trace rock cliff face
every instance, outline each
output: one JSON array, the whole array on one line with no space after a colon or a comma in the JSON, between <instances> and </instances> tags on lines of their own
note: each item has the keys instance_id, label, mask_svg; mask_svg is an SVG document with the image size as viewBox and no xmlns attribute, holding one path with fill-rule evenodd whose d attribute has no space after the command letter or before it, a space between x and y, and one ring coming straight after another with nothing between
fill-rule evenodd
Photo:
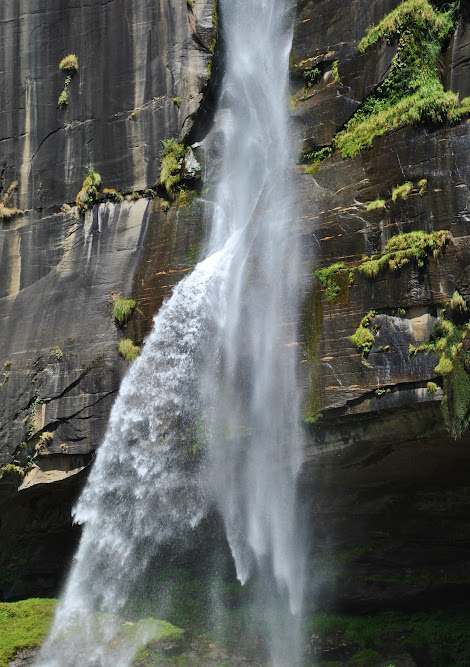
<instances>
[{"instance_id":1,"label":"rock cliff face","mask_svg":"<svg viewBox=\"0 0 470 667\"><path fill-rule=\"evenodd\" d=\"M209 124L207 103L208 67L213 43L213 3L203 0L186 3L116 0L102 3L34 3L26 10L1 7L2 99L3 193L15 179L20 184L7 203L26 212L0 222L2 258L0 289L1 388L0 465L9 466L0 481L0 591L6 599L44 591L55 593L79 533L70 526L70 507L83 484L126 365L116 351L120 336L141 343L163 298L194 263L204 231L204 206L198 201L162 212L162 201L152 192L159 173L160 139L202 133ZM440 408L445 382L435 371L437 359L428 353L410 356L408 346L424 343L455 290L470 300L468 214L470 129L465 115L459 120L403 126L374 139L372 147L347 160L334 153L307 173L299 166L295 233L301 235L304 254L303 344L299 348L299 371L304 387L307 444L300 489L311 512L312 566L311 590L325 602L369 608L463 590L470 577L470 526L465 510L470 492L467 434L455 442L446 432ZM292 123L302 135L304 155L324 149L391 71L397 40L380 40L362 53L357 48L368 27L379 22L401 3L397 0L355 1L344 7L334 0L298 1L292 56ZM371 278L357 270L365 255L380 256L391 237L420 230L427 234L444 229L452 233L441 253ZM444 87L466 97L470 92L467 74L470 40L468 11L463 1L456 30L444 46L439 69ZM105 187L133 194L131 201L98 203L83 215L60 207L74 202L88 163L100 173ZM65 77L57 65L69 53L76 53L79 67L68 87L69 105L56 108ZM112 319L113 300L120 296L136 298L138 305L124 331ZM372 309L373 347L364 356L349 339ZM328 300L316 270L343 262L333 298ZM406 198L392 197L395 187L410 182ZM438 390L429 394L430 381Z\"/></svg>"},{"instance_id":2,"label":"rock cliff face","mask_svg":"<svg viewBox=\"0 0 470 667\"><path fill-rule=\"evenodd\" d=\"M190 131L208 85L213 34L211 1L197 0L193 3L154 2L136 3L122 0L102 3L32 3L26 11L17 4L0 8L2 73L1 82L2 194L15 179L20 185L8 198L8 207L24 210L24 215L0 219L1 276L0 303L0 397L2 418L0 428L0 499L0 588L4 596L17 596L43 590L56 590L76 541L77 531L71 528L70 509L104 432L112 403L127 365L118 354L118 340L126 335L139 344L150 328L153 315L174 284L194 265L203 217L201 204L162 212L161 202L151 189L146 199L134 191L154 188L159 174L162 138L180 137ZM122 203L106 201L79 215L63 203L74 203L89 164L101 175L103 186L132 194ZM112 318L114 299L133 295L139 300L139 308L123 329ZM57 103L66 75L58 69L61 59L75 52L79 68L68 87L68 105L59 108Z\"/></svg>"},{"instance_id":3,"label":"rock cliff face","mask_svg":"<svg viewBox=\"0 0 470 667\"><path fill-rule=\"evenodd\" d=\"M427 340L442 308L446 307L456 289L468 301L469 239L468 233L469 177L467 156L470 145L467 118L458 123L425 123L418 127L406 126L374 139L372 147L345 161L336 154L319 163L315 176L299 174L301 216L298 231L303 240L308 290L305 297L304 318L306 413L312 416L307 449L302 478L303 493L311 500L314 562L313 590L346 606L375 607L446 595L457 597L464 589L470 573L468 554L470 535L466 511L469 489L468 456L469 434L454 442L446 432L440 409L443 389L428 393L428 382L443 383L436 371L437 357L425 354L409 355L409 344L418 346ZM305 152L326 147L372 90L388 75L398 40L382 40L361 54L357 48L368 26L376 24L400 2L354 2L351 11L332 2L300 3L292 56L294 77L304 68L319 67L320 75L308 90L300 77L294 90L294 117L303 130ZM392 236L420 230L428 234L438 230L450 230L452 237L441 256L429 258L420 268L415 261L371 278L357 271L365 255L379 257ZM469 94L469 82L465 75L468 28L465 7L461 7L459 24L442 57L442 81L462 98ZM348 271L339 277L333 300L313 272L341 261ZM370 325L373 343L369 354L362 354L350 339L367 313L376 311ZM392 197L395 187L408 182L414 185L406 199ZM426 183L425 192L419 193L418 182ZM367 207L379 199L379 208Z\"/></svg>"}]
</instances>

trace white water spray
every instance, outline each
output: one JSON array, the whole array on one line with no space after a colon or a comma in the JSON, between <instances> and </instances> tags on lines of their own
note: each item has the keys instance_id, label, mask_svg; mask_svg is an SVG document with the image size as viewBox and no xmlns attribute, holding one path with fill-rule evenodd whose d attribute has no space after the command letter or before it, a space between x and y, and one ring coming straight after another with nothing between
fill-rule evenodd
<instances>
[{"instance_id":1,"label":"white water spray","mask_svg":"<svg viewBox=\"0 0 470 667\"><path fill-rule=\"evenodd\" d=\"M226 70L219 103L218 122L223 130L223 155L207 258L178 286L155 318L153 331L124 381L111 414L108 431L74 516L85 528L49 637L37 664L53 667L129 665L138 645L149 639L143 626L131 642L121 641L119 615L136 589L145 585L145 572L161 546L195 527L212 505L221 514L240 582L245 583L252 575L262 582L263 604L281 605L292 640L287 651L276 644L279 619L275 612L266 624L273 665L295 665L294 619L302 604L302 552L296 515L295 482L301 454L299 397L295 374L295 351L299 261L294 235L289 232L289 217L292 213L292 187L289 176L290 143L287 128L288 63L292 25L291 7L283 0L219 0L226 47ZM192 443L195 423L201 423L205 450L202 463L197 471L182 464L182 455Z\"/></svg>"}]
</instances>

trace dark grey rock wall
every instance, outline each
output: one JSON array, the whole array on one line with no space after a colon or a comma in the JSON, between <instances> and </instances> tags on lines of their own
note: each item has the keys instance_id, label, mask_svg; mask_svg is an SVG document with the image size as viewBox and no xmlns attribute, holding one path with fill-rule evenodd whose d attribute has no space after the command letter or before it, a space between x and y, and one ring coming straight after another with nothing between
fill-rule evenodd
<instances>
[{"instance_id":1,"label":"dark grey rock wall","mask_svg":"<svg viewBox=\"0 0 470 667\"><path fill-rule=\"evenodd\" d=\"M18 203L21 209L60 207L61 202L73 202L84 178L84 166L91 163L102 176L104 186L125 191L140 190L154 185L158 174L161 138L181 135L190 129L192 116L199 107L207 80L212 30L212 1L196 0L191 8L184 0L176 2L169 0L113 0L98 2L32 0L26 4L21 2L4 2L0 8L0 132L2 177L7 186L13 180L19 180ZM66 75L58 69L60 60L70 53L77 54L79 69L68 88L69 105L58 109L57 102Z\"/></svg>"}]
</instances>

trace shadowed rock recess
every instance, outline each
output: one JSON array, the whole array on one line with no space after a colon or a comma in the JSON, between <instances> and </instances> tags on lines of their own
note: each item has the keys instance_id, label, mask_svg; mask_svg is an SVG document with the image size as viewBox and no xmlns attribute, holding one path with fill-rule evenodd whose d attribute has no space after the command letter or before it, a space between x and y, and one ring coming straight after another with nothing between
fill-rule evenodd
<instances>
[{"instance_id":1,"label":"shadowed rock recess","mask_svg":"<svg viewBox=\"0 0 470 667\"><path fill-rule=\"evenodd\" d=\"M470 317L470 184L468 111L470 38L469 9L463 0L434 41L440 51L433 66L438 86L457 95L444 111L434 97L411 123L402 112L352 157L342 158L340 136L357 113L370 117L393 88L393 104L401 104L400 88L386 83L409 66L407 46L393 30L365 48L359 46L368 30L403 5L425 5L439 21L443 3L353 0L347 7L335 0L299 1L291 57L291 122L303 141L296 176L298 198L291 232L300 236L303 258L302 340L298 341L298 369L303 387L306 445L300 487L310 518L311 552L307 596L321 605L371 610L467 595L470 578L469 454L470 381L468 377L470 340L466 324ZM0 214L0 467L0 593L4 600L58 591L80 533L71 523L70 512L104 432L111 406L127 365L117 351L120 339L139 345L151 327L152 317L178 280L194 266L203 243L211 181L217 160L217 123L212 123L212 101L222 63L223 44L215 45L215 14L210 0L178 1L47 2L4 3L0 9L1 179L3 211L17 209L9 216ZM175 168L178 182L174 192L159 181L162 138L197 146ZM100 175L102 184L80 213L74 205L88 167ZM58 65L67 54L75 54L79 65L66 87L68 102L57 106L66 75ZM423 37L420 24L402 12L402 31L419 45ZM112 316L115 303L123 297L137 302L127 320L119 322ZM389 255L375 274L366 262ZM440 246L433 232L446 231ZM403 99L411 94L401 83Z\"/></svg>"}]
</instances>

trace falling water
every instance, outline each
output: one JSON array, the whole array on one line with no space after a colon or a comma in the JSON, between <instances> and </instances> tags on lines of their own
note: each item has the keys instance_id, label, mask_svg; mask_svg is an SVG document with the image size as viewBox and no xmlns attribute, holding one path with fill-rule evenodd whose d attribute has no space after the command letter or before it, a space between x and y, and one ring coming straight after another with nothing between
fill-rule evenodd
<instances>
[{"instance_id":1,"label":"falling water","mask_svg":"<svg viewBox=\"0 0 470 667\"><path fill-rule=\"evenodd\" d=\"M146 586L147 571L162 546L195 528L210 509L215 507L223 522L239 581L257 580L258 601L273 665L295 665L296 625L302 601L302 552L295 497L296 475L300 463L299 398L295 374L296 334L295 315L298 310L298 256L294 234L289 231L293 202L289 170L291 151L287 121L288 62L292 29L292 7L284 0L219 0L226 48L226 67L216 120L223 148L207 257L179 284L155 318L153 330L124 381L111 414L108 430L86 487L74 511L75 520L84 525L81 542L57 610L51 633L37 664L61 667L76 665L129 666L139 645L148 641L150 629L140 625L132 641L121 641L122 615L130 598ZM196 423L201 454L198 465L186 465L183 454L194 444Z\"/></svg>"}]
</instances>

